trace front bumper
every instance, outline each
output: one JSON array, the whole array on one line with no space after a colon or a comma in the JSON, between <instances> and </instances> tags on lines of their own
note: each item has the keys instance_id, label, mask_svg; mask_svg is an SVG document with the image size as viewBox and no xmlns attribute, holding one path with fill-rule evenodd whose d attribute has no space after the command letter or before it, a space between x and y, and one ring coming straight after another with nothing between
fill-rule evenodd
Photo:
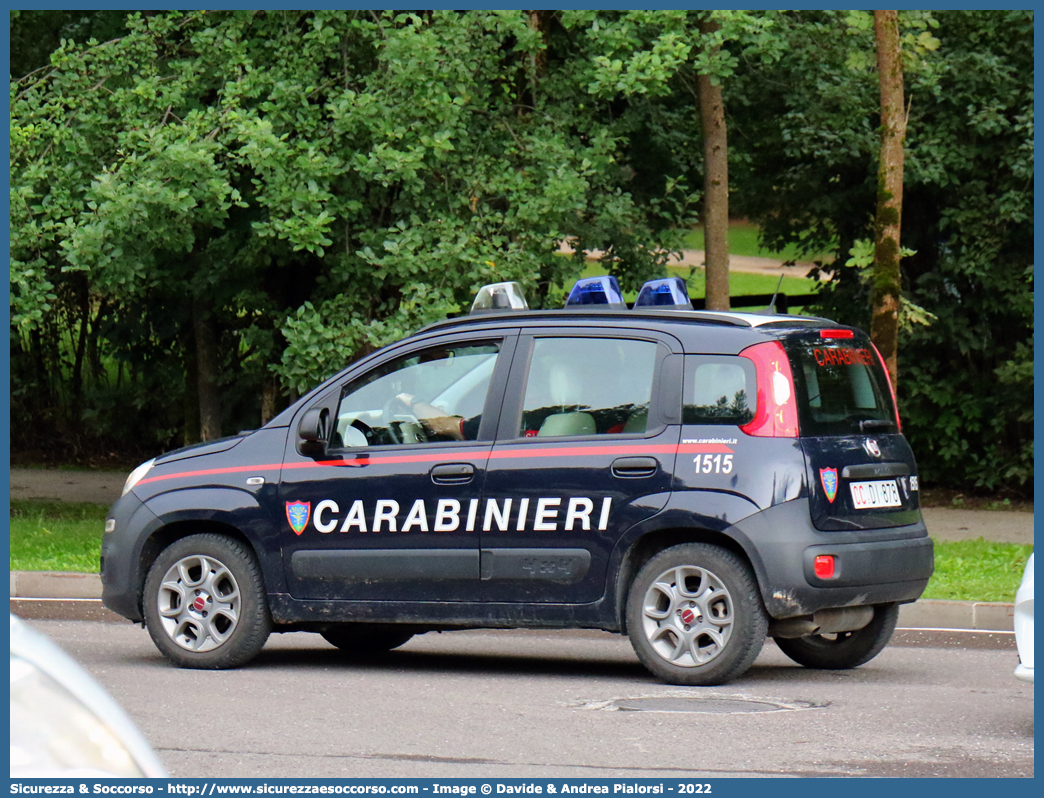
<instances>
[{"instance_id":1,"label":"front bumper","mask_svg":"<svg viewBox=\"0 0 1044 798\"><path fill-rule=\"evenodd\" d=\"M109 511L108 518L115 521L114 531L105 533L102 538L101 563L102 600L105 607L122 616L136 622L143 621L140 605L141 591L144 580L143 546L153 531L160 526L160 521L131 491L117 501Z\"/></svg>"},{"instance_id":2,"label":"front bumper","mask_svg":"<svg viewBox=\"0 0 1044 798\"><path fill-rule=\"evenodd\" d=\"M727 530L744 548L754 566L768 614L777 619L805 616L826 609L915 601L922 593L934 569L933 545L922 520L907 526L876 530L820 531L812 525L807 499L798 499L778 505L744 519ZM820 555L833 555L836 566L834 575L828 579L817 578L814 568L815 558Z\"/></svg>"}]
</instances>

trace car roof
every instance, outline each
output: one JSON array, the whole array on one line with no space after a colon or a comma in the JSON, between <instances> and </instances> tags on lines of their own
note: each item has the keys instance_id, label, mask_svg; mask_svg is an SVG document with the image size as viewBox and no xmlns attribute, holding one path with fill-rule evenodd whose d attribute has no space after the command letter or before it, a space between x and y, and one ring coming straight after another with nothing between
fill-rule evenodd
<instances>
[{"instance_id":1,"label":"car roof","mask_svg":"<svg viewBox=\"0 0 1044 798\"><path fill-rule=\"evenodd\" d=\"M827 325L838 326L836 322L819 317L783 314L746 313L729 311L719 311L623 309L577 309L571 308L558 310L521 310L487 311L455 317L430 324L418 331L415 335L469 327L481 328L520 324L546 326L554 324L597 321L618 324L679 324L745 328L786 329Z\"/></svg>"}]
</instances>

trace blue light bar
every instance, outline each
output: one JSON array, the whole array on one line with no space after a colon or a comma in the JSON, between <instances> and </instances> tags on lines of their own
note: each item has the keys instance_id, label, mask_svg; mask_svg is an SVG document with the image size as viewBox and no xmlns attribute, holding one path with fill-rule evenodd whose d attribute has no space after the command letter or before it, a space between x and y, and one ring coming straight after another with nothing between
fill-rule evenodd
<instances>
[{"instance_id":1,"label":"blue light bar","mask_svg":"<svg viewBox=\"0 0 1044 798\"><path fill-rule=\"evenodd\" d=\"M575 283L565 303L565 307L590 306L600 305L612 308L626 308L617 280L613 275L580 279Z\"/></svg>"},{"instance_id":2,"label":"blue light bar","mask_svg":"<svg viewBox=\"0 0 1044 798\"><path fill-rule=\"evenodd\" d=\"M634 306L636 309L640 307L665 310L671 309L684 310L693 310L684 281L678 277L672 277L649 281L642 286Z\"/></svg>"}]
</instances>

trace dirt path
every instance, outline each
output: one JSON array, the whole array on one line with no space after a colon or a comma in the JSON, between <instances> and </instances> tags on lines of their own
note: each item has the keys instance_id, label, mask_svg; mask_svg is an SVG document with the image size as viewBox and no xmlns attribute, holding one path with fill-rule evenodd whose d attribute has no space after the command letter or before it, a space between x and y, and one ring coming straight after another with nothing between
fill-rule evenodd
<instances>
[{"instance_id":1,"label":"dirt path","mask_svg":"<svg viewBox=\"0 0 1044 798\"><path fill-rule=\"evenodd\" d=\"M52 500L112 505L120 496L128 473L118 472L11 468L11 499Z\"/></svg>"},{"instance_id":2,"label":"dirt path","mask_svg":"<svg viewBox=\"0 0 1044 798\"><path fill-rule=\"evenodd\" d=\"M810 263L797 263L793 266L785 266L782 260L771 258L730 255L729 271L773 275L778 276L809 277L814 265ZM704 267L705 255L703 250L684 250L681 258L672 258L669 264L690 267Z\"/></svg>"}]
</instances>

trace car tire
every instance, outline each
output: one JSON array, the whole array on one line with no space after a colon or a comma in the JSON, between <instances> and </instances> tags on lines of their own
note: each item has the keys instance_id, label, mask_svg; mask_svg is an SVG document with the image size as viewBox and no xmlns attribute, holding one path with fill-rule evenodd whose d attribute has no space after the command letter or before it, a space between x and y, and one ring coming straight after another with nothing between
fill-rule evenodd
<instances>
[{"instance_id":1,"label":"car tire","mask_svg":"<svg viewBox=\"0 0 1044 798\"><path fill-rule=\"evenodd\" d=\"M205 533L180 539L161 552L150 569L145 584L143 600L143 613L150 636L164 656L179 667L201 669L224 669L238 667L253 658L263 647L272 629L272 622L259 565L253 551L245 544L224 535Z\"/></svg>"},{"instance_id":2,"label":"car tire","mask_svg":"<svg viewBox=\"0 0 1044 798\"><path fill-rule=\"evenodd\" d=\"M862 629L828 635L811 635L798 638L773 638L780 650L795 662L809 668L835 670L851 669L866 663L877 655L891 639L898 619L899 605L894 603L877 606L870 622Z\"/></svg>"},{"instance_id":3,"label":"car tire","mask_svg":"<svg viewBox=\"0 0 1044 798\"><path fill-rule=\"evenodd\" d=\"M631 584L627 602L627 629L634 650L645 667L665 683L689 686L719 685L739 677L754 663L766 639L768 621L756 580L748 565L735 554L716 546L700 543L687 543L668 548L654 556L641 568Z\"/></svg>"},{"instance_id":4,"label":"car tire","mask_svg":"<svg viewBox=\"0 0 1044 798\"><path fill-rule=\"evenodd\" d=\"M355 623L346 623L329 627L320 633L325 640L347 654L361 657L381 654L402 646L414 636L413 632L390 625Z\"/></svg>"}]
</instances>

